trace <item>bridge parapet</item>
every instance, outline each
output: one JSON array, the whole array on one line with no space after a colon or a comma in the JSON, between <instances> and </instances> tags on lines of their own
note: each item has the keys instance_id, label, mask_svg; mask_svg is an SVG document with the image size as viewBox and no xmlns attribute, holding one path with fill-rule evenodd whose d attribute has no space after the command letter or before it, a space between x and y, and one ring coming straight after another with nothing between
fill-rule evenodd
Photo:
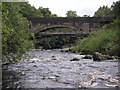
<instances>
[{"instance_id":1,"label":"bridge parapet","mask_svg":"<svg viewBox=\"0 0 120 90\"><path fill-rule=\"evenodd\" d=\"M99 22L112 21L113 19L113 17L58 17L56 18L29 18L27 19L33 22L31 23L44 23L42 24L51 23L55 23L53 24L59 23L63 23L67 22L68 23L72 22L73 24L73 22L76 23L81 22L83 23L87 22L85 23L94 22Z\"/></svg>"}]
</instances>

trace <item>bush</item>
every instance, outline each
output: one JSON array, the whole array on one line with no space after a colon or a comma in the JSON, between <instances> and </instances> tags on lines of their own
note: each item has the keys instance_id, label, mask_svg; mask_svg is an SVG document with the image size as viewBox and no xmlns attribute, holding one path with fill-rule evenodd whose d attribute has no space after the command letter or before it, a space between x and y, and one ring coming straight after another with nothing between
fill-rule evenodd
<instances>
[{"instance_id":1,"label":"bush","mask_svg":"<svg viewBox=\"0 0 120 90\"><path fill-rule=\"evenodd\" d=\"M13 54L11 55L15 57L11 57L15 59L16 59L26 52L28 50L33 47L34 47L33 41L28 40L29 36L29 35L27 31L29 26L29 24L28 20L24 17L23 16L19 11L20 10L19 3L2 3L2 45L3 51L2 49L3 58L4 56L9 57L7 56ZM3 59L4 61L4 58Z\"/></svg>"}]
</instances>

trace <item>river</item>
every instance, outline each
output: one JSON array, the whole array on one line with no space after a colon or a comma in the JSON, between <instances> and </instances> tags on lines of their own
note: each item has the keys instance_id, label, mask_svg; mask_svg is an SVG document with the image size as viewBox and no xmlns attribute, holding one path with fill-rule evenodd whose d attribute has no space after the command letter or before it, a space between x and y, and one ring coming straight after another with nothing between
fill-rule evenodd
<instances>
[{"instance_id":1,"label":"river","mask_svg":"<svg viewBox=\"0 0 120 90\"><path fill-rule=\"evenodd\" d=\"M3 65L3 88L105 88L114 87L118 86L118 76L119 78L118 69L118 61L116 60L107 60L99 62L95 61L94 61L91 59L81 59L86 55L81 55L68 52L61 52L60 49L44 50L38 50L29 51L27 56L25 56L25 58L17 63L8 65ZM74 61L71 59L75 58L80 59L75 61ZM31 56L30 58L28 57Z\"/></svg>"}]
</instances>

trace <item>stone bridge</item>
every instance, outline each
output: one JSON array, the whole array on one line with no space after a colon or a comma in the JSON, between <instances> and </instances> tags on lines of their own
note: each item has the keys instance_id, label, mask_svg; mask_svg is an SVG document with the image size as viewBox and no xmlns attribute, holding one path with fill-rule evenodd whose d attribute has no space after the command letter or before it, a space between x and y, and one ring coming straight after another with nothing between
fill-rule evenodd
<instances>
[{"instance_id":1,"label":"stone bridge","mask_svg":"<svg viewBox=\"0 0 120 90\"><path fill-rule=\"evenodd\" d=\"M68 28L78 31L82 32L86 32L86 33L90 32L94 30L96 30L106 24L110 23L113 19L113 17L71 17L73 18L69 17L71 18L65 17L59 17L55 18L30 18L27 20L31 21L31 25L30 26L29 31L35 34L41 32L48 30L52 28Z\"/></svg>"}]
</instances>

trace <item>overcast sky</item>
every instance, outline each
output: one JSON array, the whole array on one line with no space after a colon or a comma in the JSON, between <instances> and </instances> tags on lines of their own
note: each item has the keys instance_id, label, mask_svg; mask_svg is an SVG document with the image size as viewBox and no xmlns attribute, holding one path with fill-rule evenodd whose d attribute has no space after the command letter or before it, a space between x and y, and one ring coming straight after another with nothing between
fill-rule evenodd
<instances>
[{"instance_id":1,"label":"overcast sky","mask_svg":"<svg viewBox=\"0 0 120 90\"><path fill-rule=\"evenodd\" d=\"M70 10L76 11L79 16L88 15L93 16L95 11L101 6L106 5L108 5L110 7L114 1L115 2L119 0L28 0L29 3L33 6L33 5L37 8L42 6L44 8L49 8L49 10L54 14L58 14L56 15L61 16L63 17L67 15L65 15L69 9Z\"/></svg>"}]
</instances>

